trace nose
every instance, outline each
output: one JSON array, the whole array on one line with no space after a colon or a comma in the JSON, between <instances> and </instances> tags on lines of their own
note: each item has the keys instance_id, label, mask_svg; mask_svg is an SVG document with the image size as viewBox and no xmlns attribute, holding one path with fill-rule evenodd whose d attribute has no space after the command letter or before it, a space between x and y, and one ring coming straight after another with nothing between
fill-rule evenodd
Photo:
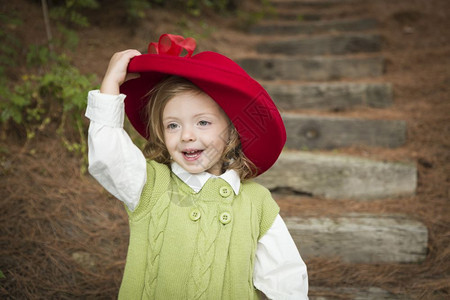
<instances>
[{"instance_id":1,"label":"nose","mask_svg":"<svg viewBox=\"0 0 450 300\"><path fill-rule=\"evenodd\" d=\"M181 137L182 141L186 142L190 141L194 141L196 140L196 136L194 131L193 128L187 127L183 127L182 133Z\"/></svg>"}]
</instances>

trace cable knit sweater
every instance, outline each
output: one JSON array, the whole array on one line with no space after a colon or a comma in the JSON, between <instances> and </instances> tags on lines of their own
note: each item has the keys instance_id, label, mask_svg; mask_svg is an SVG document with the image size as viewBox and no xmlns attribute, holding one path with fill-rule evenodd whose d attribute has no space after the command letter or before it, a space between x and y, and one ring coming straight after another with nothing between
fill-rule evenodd
<instances>
[{"instance_id":1,"label":"cable knit sweater","mask_svg":"<svg viewBox=\"0 0 450 300\"><path fill-rule=\"evenodd\" d=\"M271 226L279 211L277 204L272 198L269 191L260 185L252 182L244 182L237 197L228 183L221 178L211 178L198 194L172 173L168 167L150 160L147 164L148 178L138 206L134 212L128 211L130 224L130 240L124 276L119 294L119 299L258 299L258 294L253 286L252 279L257 242Z\"/></svg>"}]
</instances>

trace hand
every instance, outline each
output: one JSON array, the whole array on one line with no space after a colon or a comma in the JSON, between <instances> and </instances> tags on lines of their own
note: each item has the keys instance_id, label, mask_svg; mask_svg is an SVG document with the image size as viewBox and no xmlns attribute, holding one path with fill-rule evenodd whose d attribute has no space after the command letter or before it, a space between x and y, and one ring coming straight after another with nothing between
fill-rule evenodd
<instances>
[{"instance_id":1,"label":"hand","mask_svg":"<svg viewBox=\"0 0 450 300\"><path fill-rule=\"evenodd\" d=\"M124 51L115 53L112 57L110 61L106 72L101 85L100 92L107 94L118 95L120 92L119 86L124 82L127 77L127 69L129 62L132 58L142 54L138 51L133 49L129 49Z\"/></svg>"}]
</instances>

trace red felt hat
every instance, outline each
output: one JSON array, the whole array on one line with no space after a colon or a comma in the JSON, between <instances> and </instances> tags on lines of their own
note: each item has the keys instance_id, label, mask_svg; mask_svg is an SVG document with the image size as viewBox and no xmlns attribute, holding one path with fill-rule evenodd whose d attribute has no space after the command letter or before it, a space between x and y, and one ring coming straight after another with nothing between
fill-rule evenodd
<instances>
[{"instance_id":1,"label":"red felt hat","mask_svg":"<svg viewBox=\"0 0 450 300\"><path fill-rule=\"evenodd\" d=\"M160 37L159 43L150 43L149 48L149 53L134 57L130 62L128 68L128 73L140 73L141 77L124 82L120 88L121 92L127 96L125 100L125 111L131 123L143 137L148 138L146 116L144 109L149 99L145 95L160 81L168 75L176 75L186 78L205 92L222 108L232 122L239 133L243 151L248 158L258 167L258 174L262 174L274 164L281 152L286 140L286 133L284 125L278 110L271 98L263 87L253 79L237 64L228 58L218 53L207 51L192 55L195 48L195 41L190 38L185 39L180 36L165 34ZM188 52L186 56L179 56L184 49Z\"/></svg>"}]
</instances>

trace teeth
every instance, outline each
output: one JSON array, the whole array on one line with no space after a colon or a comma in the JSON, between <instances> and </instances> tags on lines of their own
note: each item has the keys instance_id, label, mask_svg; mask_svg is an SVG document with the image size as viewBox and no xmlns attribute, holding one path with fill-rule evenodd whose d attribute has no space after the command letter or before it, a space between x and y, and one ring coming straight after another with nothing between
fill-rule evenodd
<instances>
[{"instance_id":1,"label":"teeth","mask_svg":"<svg viewBox=\"0 0 450 300\"><path fill-rule=\"evenodd\" d=\"M196 153L201 151L199 150L193 150L191 151L184 151L184 153L191 154Z\"/></svg>"},{"instance_id":2,"label":"teeth","mask_svg":"<svg viewBox=\"0 0 450 300\"><path fill-rule=\"evenodd\" d=\"M202 151L200 150L194 150L190 151L185 151L183 152L185 156L190 157L188 158L192 158L198 155L200 155L198 154Z\"/></svg>"}]
</instances>

